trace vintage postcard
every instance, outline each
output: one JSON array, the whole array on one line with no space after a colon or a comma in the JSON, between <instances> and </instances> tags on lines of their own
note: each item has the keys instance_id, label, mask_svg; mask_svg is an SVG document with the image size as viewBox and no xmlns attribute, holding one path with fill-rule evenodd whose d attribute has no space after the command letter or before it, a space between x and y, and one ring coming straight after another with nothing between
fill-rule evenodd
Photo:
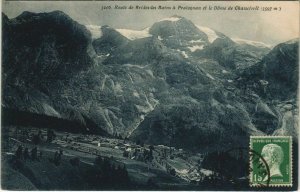
<instances>
[{"instance_id":1,"label":"vintage postcard","mask_svg":"<svg viewBox=\"0 0 300 192\"><path fill-rule=\"evenodd\" d=\"M1 189L9 190L128 191L211 191L296 191L298 187L299 82L299 1L98 1L26 1L2 0L1 91Z\"/></svg>"}]
</instances>

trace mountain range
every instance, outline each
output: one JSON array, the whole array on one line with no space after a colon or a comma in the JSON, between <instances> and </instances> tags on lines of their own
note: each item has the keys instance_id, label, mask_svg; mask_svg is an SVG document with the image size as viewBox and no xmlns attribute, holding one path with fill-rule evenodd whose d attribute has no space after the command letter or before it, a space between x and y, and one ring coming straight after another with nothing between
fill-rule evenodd
<instances>
[{"instance_id":1,"label":"mountain range","mask_svg":"<svg viewBox=\"0 0 300 192\"><path fill-rule=\"evenodd\" d=\"M195 151L203 151L248 145L249 135L292 135L296 139L298 134L297 123L298 57L299 41L295 39L272 47L263 43L229 37L222 33L206 27L196 25L184 17L174 16L164 19L141 31L126 29L116 29L106 26L82 25L60 11L45 13L24 12L12 20L2 13L3 32L2 55L2 108L4 115L4 123L56 128L56 129L112 136L116 135L136 141L140 140L150 144L164 144Z\"/></svg>"}]
</instances>

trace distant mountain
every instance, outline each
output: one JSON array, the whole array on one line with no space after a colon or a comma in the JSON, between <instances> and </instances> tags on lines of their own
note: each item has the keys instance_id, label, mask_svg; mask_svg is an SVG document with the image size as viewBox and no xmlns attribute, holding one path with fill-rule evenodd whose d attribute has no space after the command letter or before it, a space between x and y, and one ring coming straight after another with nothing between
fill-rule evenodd
<instances>
[{"instance_id":1,"label":"distant mountain","mask_svg":"<svg viewBox=\"0 0 300 192\"><path fill-rule=\"evenodd\" d=\"M157 37L168 47L172 49L178 49L182 51L193 51L193 47L198 46L198 47L202 47L208 43L208 38L206 34L198 29L191 21L179 16L172 16L174 17L164 19L152 25L149 30L150 34L151 34Z\"/></svg>"},{"instance_id":2,"label":"distant mountain","mask_svg":"<svg viewBox=\"0 0 300 192\"><path fill-rule=\"evenodd\" d=\"M255 64L261 60L263 56L269 52L270 48L266 46L262 46L261 44L256 42L256 44L243 41L237 41L226 36L222 35L217 38L209 45L203 50L195 53L196 56L212 58L216 60L223 66L239 72Z\"/></svg>"},{"instance_id":3,"label":"distant mountain","mask_svg":"<svg viewBox=\"0 0 300 192\"><path fill-rule=\"evenodd\" d=\"M139 39L148 37L152 36L149 32L149 28L147 28L145 29L140 31L136 30L122 29L116 29L117 31L127 38L131 40Z\"/></svg>"},{"instance_id":4,"label":"distant mountain","mask_svg":"<svg viewBox=\"0 0 300 192\"><path fill-rule=\"evenodd\" d=\"M110 53L119 47L128 43L129 41L128 39L123 36L117 31L115 29L111 28L108 26L103 26L98 29L102 35L98 37L100 38L95 39L92 44L98 56L101 56L106 55ZM95 34L95 31L92 32Z\"/></svg>"},{"instance_id":5,"label":"distant mountain","mask_svg":"<svg viewBox=\"0 0 300 192\"><path fill-rule=\"evenodd\" d=\"M242 44L256 47L265 48L271 49L273 47L270 45L266 44L262 42L253 41L244 39L236 38L232 38L232 40L239 44Z\"/></svg>"},{"instance_id":6,"label":"distant mountain","mask_svg":"<svg viewBox=\"0 0 300 192\"><path fill-rule=\"evenodd\" d=\"M247 78L253 81L257 80L264 81L266 88L265 92L270 94L269 97L272 98L279 98L288 100L289 99L296 98L297 94L299 75L298 57L299 43L298 39L294 39L280 44L276 46L259 62L247 70L244 74Z\"/></svg>"},{"instance_id":7,"label":"distant mountain","mask_svg":"<svg viewBox=\"0 0 300 192\"><path fill-rule=\"evenodd\" d=\"M221 33L207 27L194 25L190 20L180 16L172 16L172 17L163 19L155 23L151 26L140 31L139 30L119 29L114 30L130 41L146 38L154 37L161 41L163 45L171 49L169 51L176 51L181 57L190 58L191 56L211 58L218 60L223 66L232 68L233 69L238 68L239 70L251 66L260 60L262 56L269 52L271 47L261 42L258 42L236 38L232 39ZM89 26L86 27L91 31L92 34L103 34L102 30L100 26ZM102 41L108 41L109 38L98 35L99 39L97 42ZM123 40L118 40L117 42L123 42ZM97 47L95 47L96 51Z\"/></svg>"},{"instance_id":8,"label":"distant mountain","mask_svg":"<svg viewBox=\"0 0 300 192\"><path fill-rule=\"evenodd\" d=\"M287 43L281 44L272 49L260 43L232 39L221 33L205 27L195 25L185 17L175 16L164 19L141 31L125 29L114 29L108 26L80 25L62 12L42 13L38 14L26 12L11 20L3 15L4 38L3 49L3 108L53 117L79 123L84 130L100 134L106 133L112 135L119 134L123 137L155 144L165 144L197 151L215 150L244 144L248 145L248 135L285 134L287 125L281 116L287 113L282 110L288 104L293 106L288 111L295 109L297 77L295 70L298 66L296 57L298 48L298 43ZM289 96L283 98L283 92L278 90L289 90ZM296 128L288 124L289 129Z\"/></svg>"}]
</instances>

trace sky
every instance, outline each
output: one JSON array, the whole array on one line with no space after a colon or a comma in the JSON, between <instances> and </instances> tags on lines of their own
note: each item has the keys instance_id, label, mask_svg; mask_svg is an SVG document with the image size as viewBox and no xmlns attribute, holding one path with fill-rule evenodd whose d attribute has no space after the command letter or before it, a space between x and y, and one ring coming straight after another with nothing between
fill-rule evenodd
<instances>
[{"instance_id":1,"label":"sky","mask_svg":"<svg viewBox=\"0 0 300 192\"><path fill-rule=\"evenodd\" d=\"M231 2L185 1L157 1L153 2L139 1L112 1L108 2L94 1L89 1L85 2L77 1L70 2L64 1L45 2L31 1L11 1L2 3L2 11L10 18L14 18L24 11L39 12L48 12L56 10L61 10L80 23L86 25L108 25L114 28L141 29L145 28L162 19L174 15L180 15L190 20L195 24L208 27L223 33L229 37L246 39L250 40L263 42L272 45L287 41L294 38L299 38L299 1L291 1L285 2L281 1L277 1L266 2L268 1ZM263 7L277 7L278 11L242 11L214 10L210 11L198 10L144 10L101 10L102 6L110 6L114 7L115 5L122 6L136 5L175 6L196 6L200 7L209 6L220 6L224 7L233 6L259 6L260 10ZM279 6L281 9L279 12Z\"/></svg>"}]
</instances>

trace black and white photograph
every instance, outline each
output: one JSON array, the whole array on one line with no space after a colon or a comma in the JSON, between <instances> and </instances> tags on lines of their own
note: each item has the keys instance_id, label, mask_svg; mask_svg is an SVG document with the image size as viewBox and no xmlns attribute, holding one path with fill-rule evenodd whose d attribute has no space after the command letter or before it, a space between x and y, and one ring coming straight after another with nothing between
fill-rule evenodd
<instances>
[{"instance_id":1,"label":"black and white photograph","mask_svg":"<svg viewBox=\"0 0 300 192\"><path fill-rule=\"evenodd\" d=\"M10 1L2 0L1 93L1 190L12 191L62 190L69 191L218 191L296 191L298 187L299 81L299 1L98 1Z\"/></svg>"}]
</instances>

